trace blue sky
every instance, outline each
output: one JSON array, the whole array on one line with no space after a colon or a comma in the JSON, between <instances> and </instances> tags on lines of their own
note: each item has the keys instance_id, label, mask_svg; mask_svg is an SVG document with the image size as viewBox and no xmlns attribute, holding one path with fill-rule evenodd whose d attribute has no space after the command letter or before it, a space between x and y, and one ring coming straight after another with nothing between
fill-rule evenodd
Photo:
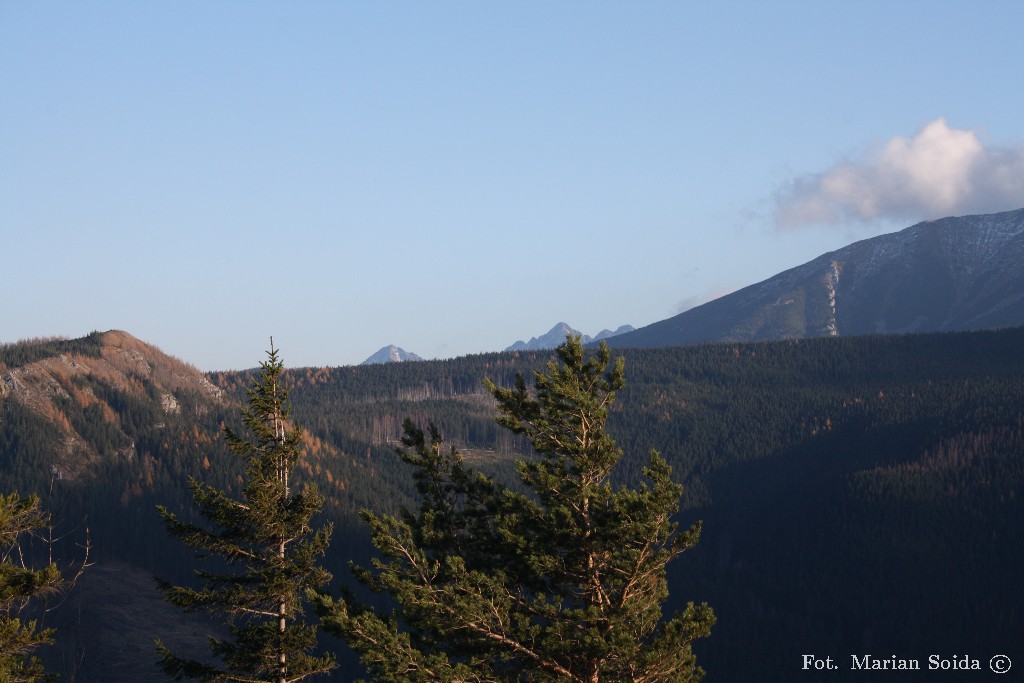
<instances>
[{"instance_id":1,"label":"blue sky","mask_svg":"<svg viewBox=\"0 0 1024 683\"><path fill-rule=\"evenodd\" d=\"M357 364L388 343L433 359L497 350L565 321L588 334L627 323L641 327L855 241L937 217L1024 207L1024 89L1019 88L1024 3L999 1L559 2L20 2L0 0L0 342L121 328L204 370L249 368L261 360L271 334L289 366Z\"/></svg>"}]
</instances>

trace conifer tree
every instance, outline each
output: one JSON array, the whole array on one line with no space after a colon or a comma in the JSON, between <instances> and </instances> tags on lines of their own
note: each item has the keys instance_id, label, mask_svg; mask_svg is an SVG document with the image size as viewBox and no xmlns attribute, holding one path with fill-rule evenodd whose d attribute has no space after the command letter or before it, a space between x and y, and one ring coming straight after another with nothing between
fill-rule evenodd
<instances>
[{"instance_id":1,"label":"conifer tree","mask_svg":"<svg viewBox=\"0 0 1024 683\"><path fill-rule=\"evenodd\" d=\"M0 681L15 683L47 680L42 663L34 654L38 647L52 642L53 629L40 628L39 622L20 618L31 601L42 599L60 591L66 583L57 565L51 562L41 569L32 569L26 560L21 543L24 537L46 527L49 522L47 514L41 509L39 497L33 496L23 498L13 492L9 495L0 495Z\"/></svg>"},{"instance_id":2,"label":"conifer tree","mask_svg":"<svg viewBox=\"0 0 1024 683\"><path fill-rule=\"evenodd\" d=\"M407 420L402 457L414 467L421 506L396 518L363 512L381 556L371 568L356 568L357 577L375 591L390 594L401 608L387 617L343 599L321 598L325 628L348 639L376 680L392 682L471 682L538 681L667 683L699 680L703 675L690 648L693 640L708 635L715 618L709 606L689 604L683 612L663 621L661 605L667 596L666 564L698 541L700 523L680 532L673 520L683 488L671 480L669 465L653 451L640 487L614 486L610 475L623 454L605 429L608 410L625 379L621 357L613 365L606 345L588 359L579 338L570 336L544 372L535 374L535 389L528 390L522 375L511 389L486 384L498 404L497 422L530 440L536 456L516 465L526 493L516 493L467 467L455 449L445 450L440 434L432 425L426 434Z\"/></svg>"},{"instance_id":3,"label":"conifer tree","mask_svg":"<svg viewBox=\"0 0 1024 683\"><path fill-rule=\"evenodd\" d=\"M291 475L301 456L302 429L289 423L288 393L282 383L283 364L271 342L271 348L253 387L248 390L248 407L241 413L248 435L242 436L225 426L224 433L230 451L245 460L246 471L241 499L193 479L191 485L195 506L212 528L182 521L164 508L159 508L170 533L198 551L223 561L217 571L196 570L201 587L175 586L157 579L165 598L188 611L206 610L224 616L231 635L230 639L211 638L211 651L220 664L179 657L158 641L162 669L176 680L185 678L210 682L255 683L292 683L331 671L335 665L333 655L315 656L316 627L304 620L305 593L330 581L330 574L318 564L330 540L331 524L313 530L311 521L321 508L322 499L312 483L301 492L295 491Z\"/></svg>"}]
</instances>

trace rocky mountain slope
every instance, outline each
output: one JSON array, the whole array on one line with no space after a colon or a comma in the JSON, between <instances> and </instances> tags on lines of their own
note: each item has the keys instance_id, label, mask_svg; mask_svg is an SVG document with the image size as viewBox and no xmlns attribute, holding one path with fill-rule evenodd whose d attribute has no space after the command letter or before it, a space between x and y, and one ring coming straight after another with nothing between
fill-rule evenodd
<instances>
[{"instance_id":1,"label":"rocky mountain slope","mask_svg":"<svg viewBox=\"0 0 1024 683\"><path fill-rule=\"evenodd\" d=\"M1024 325L1024 209L997 214L956 217L920 223L899 232L863 240L689 311L610 340L609 345L619 347L658 347L716 341L743 341L866 334L974 330Z\"/></svg>"},{"instance_id":2,"label":"rocky mountain slope","mask_svg":"<svg viewBox=\"0 0 1024 683\"><path fill-rule=\"evenodd\" d=\"M224 401L223 391L214 385L197 369L124 332L116 331L97 332L78 340L48 340L38 343L6 345L0 349L0 400L10 400L42 419L50 426L56 445L52 472L62 478L79 476L102 456L97 443L111 445L109 456L136 457L136 440L139 427L158 428L168 418L186 412L207 412ZM125 413L130 405L139 424ZM104 432L102 439L97 439L97 429ZM141 413L146 413L151 419L142 419Z\"/></svg>"},{"instance_id":3,"label":"rocky mountain slope","mask_svg":"<svg viewBox=\"0 0 1024 683\"><path fill-rule=\"evenodd\" d=\"M210 626L204 618L182 612L162 600L151 577L155 574L179 582L187 580L193 570L191 552L164 532L155 507L159 504L187 517L194 514L189 487L190 476L230 492L241 480L241 461L226 449L221 429L226 423L240 429L241 397L252 379L249 372L231 373L235 381L219 388L202 372L123 331L96 332L79 339L46 339L0 345L0 492L37 493L53 513L58 541L49 551L63 567L82 561L82 546L90 543L89 566L75 590L62 598L60 607L47 615L47 625L58 628L56 643L41 653L51 671L63 673L63 680L147 683L166 680L155 667L154 635L162 634L181 643L202 645ZM306 454L297 474L302 481L316 480L330 497L327 515L355 519L351 508L365 505L368 497L381 494L363 472L367 467L307 432L301 443ZM304 375L288 377L294 383L316 381ZM359 491L356 501L349 501L351 488ZM336 545L344 549L344 537Z\"/></svg>"}]
</instances>

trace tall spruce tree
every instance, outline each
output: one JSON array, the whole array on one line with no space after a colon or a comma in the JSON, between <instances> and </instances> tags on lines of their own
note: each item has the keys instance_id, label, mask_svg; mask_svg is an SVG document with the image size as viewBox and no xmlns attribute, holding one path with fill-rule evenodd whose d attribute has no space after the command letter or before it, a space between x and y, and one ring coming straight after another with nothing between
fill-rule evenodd
<instances>
[{"instance_id":1,"label":"tall spruce tree","mask_svg":"<svg viewBox=\"0 0 1024 683\"><path fill-rule=\"evenodd\" d=\"M17 683L47 680L41 660L34 653L38 647L52 642L53 630L42 628L36 620L24 620L22 616L33 600L40 600L61 591L66 583L57 565L51 561L41 569L32 569L23 552L22 543L25 537L46 528L49 522L48 515L41 509L39 497L33 496L23 498L14 493L0 496L0 682Z\"/></svg>"},{"instance_id":2,"label":"tall spruce tree","mask_svg":"<svg viewBox=\"0 0 1024 683\"><path fill-rule=\"evenodd\" d=\"M663 621L661 605L667 596L666 564L698 541L700 523L680 532L673 520L683 488L671 480L669 465L654 451L644 472L648 481L635 488L611 484L612 470L623 454L605 429L608 410L624 380L623 359L613 363L606 345L588 359L579 338L570 336L529 391L521 375L511 389L486 384L498 404L497 422L530 440L536 456L516 464L527 493L516 493L469 469L454 448L446 451L439 432L431 425L427 434L407 420L401 456L414 467L421 508L393 517L363 513L381 557L369 568L356 568L357 577L373 590L391 595L401 608L386 617L346 599L320 598L325 628L348 639L376 680L392 682L456 682L540 681L668 683L699 680L703 676L691 649L692 640L709 635L715 617L709 606L690 603L683 612Z\"/></svg>"},{"instance_id":3,"label":"tall spruce tree","mask_svg":"<svg viewBox=\"0 0 1024 683\"><path fill-rule=\"evenodd\" d=\"M245 460L246 472L241 499L193 479L191 485L195 506L212 528L184 522L161 506L160 511L169 532L196 550L223 561L215 570L196 570L200 588L173 585L158 579L161 590L167 600L189 611L205 610L225 616L231 639L210 638L212 653L219 664L184 658L173 653L157 640L162 669L176 680L187 678L208 682L265 683L292 683L331 671L335 666L333 655L315 656L316 627L304 620L305 593L327 583L332 576L318 564L327 547L332 529L330 523L313 530L312 518L321 510L322 499L313 483L300 492L293 489L292 473L301 456L302 429L289 423L288 393L282 383L283 365L271 339L271 348L253 387L248 390L248 407L241 413L248 435L244 438L225 426L224 432L229 449Z\"/></svg>"}]
</instances>

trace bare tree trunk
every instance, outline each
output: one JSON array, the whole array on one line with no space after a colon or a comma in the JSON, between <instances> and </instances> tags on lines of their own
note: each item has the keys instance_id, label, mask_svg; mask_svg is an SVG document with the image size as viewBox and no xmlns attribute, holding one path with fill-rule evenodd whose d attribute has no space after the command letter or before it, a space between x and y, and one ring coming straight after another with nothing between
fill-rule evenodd
<instances>
[{"instance_id":1,"label":"bare tree trunk","mask_svg":"<svg viewBox=\"0 0 1024 683\"><path fill-rule=\"evenodd\" d=\"M276 464L278 480L282 485L283 493L282 505L287 505L290 494L288 476L288 463L284 461L283 448L285 429L281 415L280 407L275 405L273 418L276 440L282 448ZM284 650L283 644L287 623L287 607L283 596L278 605L278 630L279 636L278 683L287 683L287 656ZM286 542L283 530L278 542L278 554L283 563L285 558ZM280 395L275 380L274 391L275 397ZM273 352L273 342L271 338L271 349Z\"/></svg>"}]
</instances>

